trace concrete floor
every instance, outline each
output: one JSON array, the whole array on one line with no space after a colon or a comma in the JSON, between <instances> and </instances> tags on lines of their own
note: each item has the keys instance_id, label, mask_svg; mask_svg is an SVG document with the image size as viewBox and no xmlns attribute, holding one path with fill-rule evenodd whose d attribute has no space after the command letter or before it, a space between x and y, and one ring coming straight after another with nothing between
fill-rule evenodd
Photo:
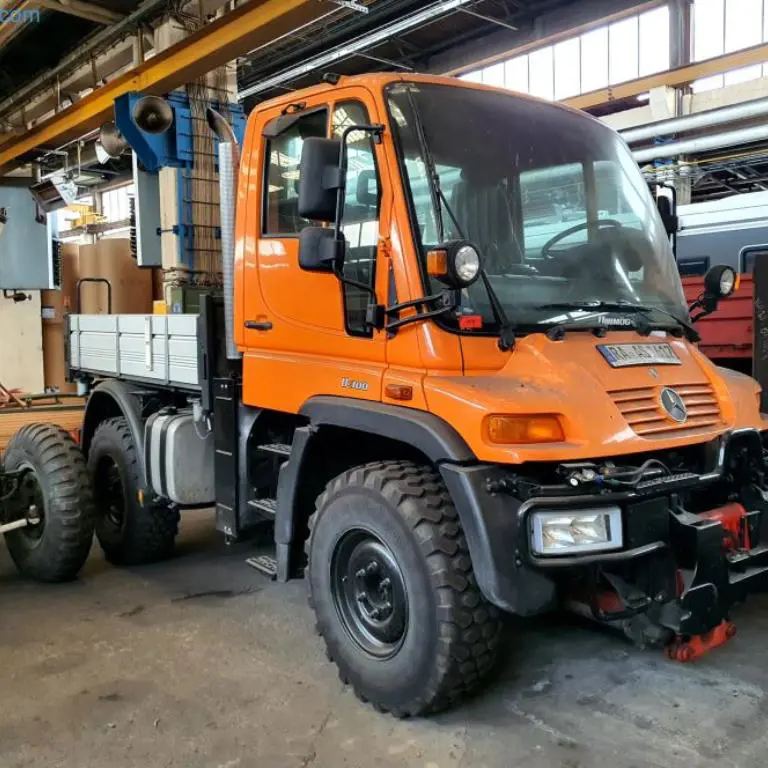
<instances>
[{"instance_id":1,"label":"concrete floor","mask_svg":"<svg viewBox=\"0 0 768 768\"><path fill-rule=\"evenodd\" d=\"M185 768L318 768L410 766L421 768L642 768L646 766L765 766L768 736L768 601L758 598L736 612L739 634L729 646L690 666L666 662L660 653L637 651L612 636L558 618L509 628L504 661L488 690L455 711L427 720L397 721L360 703L340 683L315 634L303 583L274 585L243 562L252 551L247 545L226 549L220 542L208 513L196 513L184 519L178 557L155 566L120 571L105 563L97 547L79 582L51 587L23 581L16 574L4 548L0 546L0 768L38 767L111 768L179 766Z\"/></svg>"}]
</instances>

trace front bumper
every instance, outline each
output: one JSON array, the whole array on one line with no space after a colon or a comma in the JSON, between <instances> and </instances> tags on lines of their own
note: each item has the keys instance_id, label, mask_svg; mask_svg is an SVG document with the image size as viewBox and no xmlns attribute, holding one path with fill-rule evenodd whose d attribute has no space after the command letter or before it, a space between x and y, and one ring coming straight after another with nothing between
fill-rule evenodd
<instances>
[{"instance_id":1,"label":"front bumper","mask_svg":"<svg viewBox=\"0 0 768 768\"><path fill-rule=\"evenodd\" d=\"M747 461L762 461L762 441L758 431L744 430L727 434L711 446L712 462L707 472L626 492L554 496L542 495L522 501L506 493L491 492L509 468L485 465L480 467L441 466L442 474L457 506L466 535L478 584L488 600L501 608L520 615L531 615L556 607L563 582L578 574L606 572L638 574L665 570L666 581L655 578L638 578L643 591L659 590L647 597L655 623L680 636L705 634L727 619L729 608L750 593L768 588L768 495L738 469ZM539 557L531 552L529 544L529 516L537 509L571 509L614 504L621 506L625 546L617 551L570 556ZM749 548L723 549L724 531L722 523L685 510L686 493L726 484L739 494L745 510L744 524L748 529Z\"/></svg>"}]
</instances>

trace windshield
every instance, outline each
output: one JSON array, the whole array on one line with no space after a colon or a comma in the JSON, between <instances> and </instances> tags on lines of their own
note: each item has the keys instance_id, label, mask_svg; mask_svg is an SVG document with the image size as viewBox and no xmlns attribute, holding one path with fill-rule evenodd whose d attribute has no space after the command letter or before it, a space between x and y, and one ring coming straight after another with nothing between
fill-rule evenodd
<instances>
[{"instance_id":1,"label":"windshield","mask_svg":"<svg viewBox=\"0 0 768 768\"><path fill-rule=\"evenodd\" d=\"M671 316L688 319L683 293L670 245L649 191L627 147L611 129L586 116L520 96L455 86L417 83L390 86L386 97L411 199L411 208L422 254L442 241L467 239L479 249L492 286L508 316L517 327L587 320L601 313L600 304L635 304L658 310L649 314L650 321L669 324ZM486 332L494 326L494 315L486 288L480 280L463 293L461 312L481 315ZM433 281L431 292L441 291L440 283ZM430 166L434 169L435 183L430 180ZM621 313L614 305L610 314Z\"/></svg>"}]
</instances>

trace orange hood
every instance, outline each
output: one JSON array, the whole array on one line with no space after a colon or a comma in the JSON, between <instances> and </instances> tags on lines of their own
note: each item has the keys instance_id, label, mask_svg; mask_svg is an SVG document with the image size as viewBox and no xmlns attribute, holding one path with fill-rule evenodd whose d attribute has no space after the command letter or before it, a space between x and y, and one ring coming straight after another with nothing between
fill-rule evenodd
<instances>
[{"instance_id":1,"label":"orange hood","mask_svg":"<svg viewBox=\"0 0 768 768\"><path fill-rule=\"evenodd\" d=\"M611 333L602 340L587 332L569 333L560 341L552 341L543 334L532 334L518 341L504 366L495 373L467 371L465 376L426 376L423 386L429 410L453 425L481 460L509 463L597 458L669 448L709 441L728 429L748 427L768 428L759 415L759 385L749 377L716 367L690 343L664 334L643 338L633 332ZM489 414L558 414L565 432L565 442L534 445L497 445L489 442L483 435L483 418ZM669 342L680 361L679 365L646 365L613 369L597 348L601 344L633 344ZM686 404L688 415L683 424L672 420L661 406L660 393L665 386L674 389Z\"/></svg>"}]
</instances>

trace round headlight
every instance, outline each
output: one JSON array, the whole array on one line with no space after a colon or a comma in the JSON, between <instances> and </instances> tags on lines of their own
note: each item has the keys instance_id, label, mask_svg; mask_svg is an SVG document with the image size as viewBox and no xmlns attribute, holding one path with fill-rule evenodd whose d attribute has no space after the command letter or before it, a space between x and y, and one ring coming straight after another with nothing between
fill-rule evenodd
<instances>
[{"instance_id":1,"label":"round headlight","mask_svg":"<svg viewBox=\"0 0 768 768\"><path fill-rule=\"evenodd\" d=\"M715 300L729 296L738 288L739 281L737 272L732 267L724 265L715 265L708 270L704 279L705 296Z\"/></svg>"},{"instance_id":2,"label":"round headlight","mask_svg":"<svg viewBox=\"0 0 768 768\"><path fill-rule=\"evenodd\" d=\"M719 283L720 295L725 297L731 294L735 288L736 280L736 275L734 270L730 268L725 268L721 274Z\"/></svg>"},{"instance_id":3,"label":"round headlight","mask_svg":"<svg viewBox=\"0 0 768 768\"><path fill-rule=\"evenodd\" d=\"M465 244L460 247L456 252L454 258L454 267L456 276L461 283L466 286L470 284L477 278L480 268L480 259L478 251L471 245Z\"/></svg>"}]
</instances>

